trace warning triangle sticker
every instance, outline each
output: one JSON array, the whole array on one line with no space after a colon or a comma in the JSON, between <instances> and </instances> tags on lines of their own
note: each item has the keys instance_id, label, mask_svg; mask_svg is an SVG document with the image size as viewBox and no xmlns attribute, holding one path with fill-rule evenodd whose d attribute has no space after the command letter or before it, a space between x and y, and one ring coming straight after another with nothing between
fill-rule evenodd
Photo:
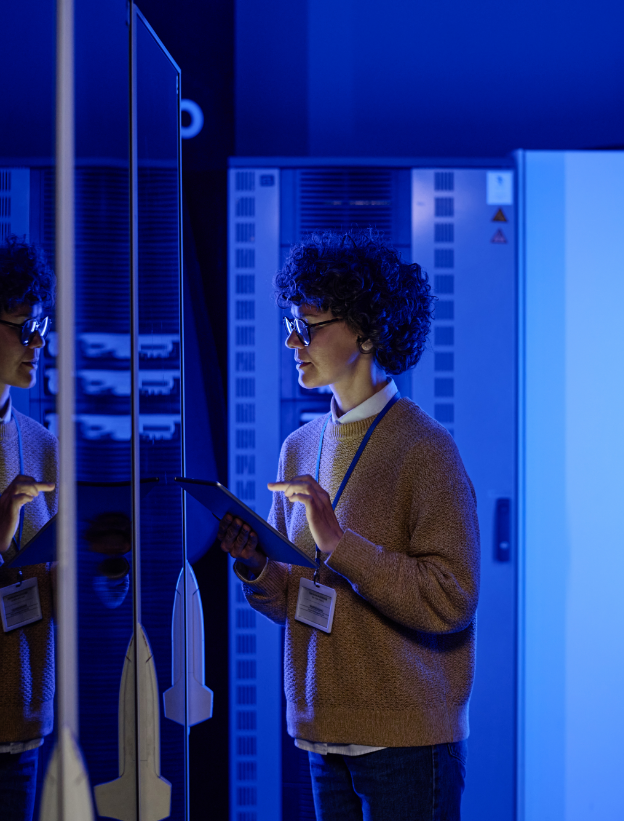
<instances>
[{"instance_id":1,"label":"warning triangle sticker","mask_svg":"<svg viewBox=\"0 0 624 821\"><path fill-rule=\"evenodd\" d=\"M491 243L500 244L507 244L507 239L500 228L495 234L491 240Z\"/></svg>"},{"instance_id":2,"label":"warning triangle sticker","mask_svg":"<svg viewBox=\"0 0 624 821\"><path fill-rule=\"evenodd\" d=\"M497 222L507 222L507 219L502 209L500 207L492 219L492 221Z\"/></svg>"}]
</instances>

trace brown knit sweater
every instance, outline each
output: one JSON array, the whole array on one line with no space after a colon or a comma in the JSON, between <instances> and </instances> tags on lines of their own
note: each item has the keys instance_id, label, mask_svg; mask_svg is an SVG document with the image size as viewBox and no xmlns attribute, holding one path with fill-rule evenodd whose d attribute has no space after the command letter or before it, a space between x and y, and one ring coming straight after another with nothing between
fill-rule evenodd
<instances>
[{"instance_id":1,"label":"brown knit sweater","mask_svg":"<svg viewBox=\"0 0 624 821\"><path fill-rule=\"evenodd\" d=\"M43 617L41 620L6 633L0 628L0 680L2 691L0 698L0 744L35 739L50 733L53 725L54 667L54 649L52 615L53 610L51 569L49 563L22 568L24 578L37 577ZM58 488L57 465L57 439L38 423L14 410L21 427L24 462L24 473L40 481L55 482ZM0 492L4 491L19 472L19 453L15 421L11 419L9 423L0 425ZM49 493L43 493L25 506L22 545L26 544L57 511L57 490ZM18 571L0 566L0 587L18 582ZM16 549L12 546L3 556L5 562L14 557Z\"/></svg>"},{"instance_id":2,"label":"brown knit sweater","mask_svg":"<svg viewBox=\"0 0 624 821\"><path fill-rule=\"evenodd\" d=\"M243 584L248 601L258 611L286 627L284 664L288 731L291 736L315 741L376 746L420 746L462 740L468 736L468 706L475 666L475 618L479 578L479 540L474 491L450 434L408 399L402 398L388 413L373 434L335 510L345 535L321 568L320 582L338 591L332 633L328 634L294 620L300 577L312 578L313 571L270 561L256 581ZM343 424L329 423L325 433L319 481L333 498L372 419ZM281 451L278 480L313 472L324 417L302 427L287 438ZM273 525L313 557L314 547L302 504L288 502L283 493L275 493L270 519Z\"/></svg>"}]
</instances>

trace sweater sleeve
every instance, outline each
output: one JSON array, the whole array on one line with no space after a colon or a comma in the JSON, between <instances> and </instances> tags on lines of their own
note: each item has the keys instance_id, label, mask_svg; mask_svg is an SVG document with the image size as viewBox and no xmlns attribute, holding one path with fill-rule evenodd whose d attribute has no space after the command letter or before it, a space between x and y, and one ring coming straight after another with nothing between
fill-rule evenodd
<instances>
[{"instance_id":1,"label":"sweater sleeve","mask_svg":"<svg viewBox=\"0 0 624 821\"><path fill-rule=\"evenodd\" d=\"M286 621L287 605L287 594L290 569L288 565L268 560L261 574L250 582L246 576L245 567L238 563L234 563L234 571L243 584L243 590L249 604L256 610L278 624L284 625ZM284 535L288 537L284 508L284 493L274 493L271 508L268 519L269 523ZM281 481L283 475L284 453L284 447L280 456L277 481Z\"/></svg>"},{"instance_id":2,"label":"sweater sleeve","mask_svg":"<svg viewBox=\"0 0 624 821\"><path fill-rule=\"evenodd\" d=\"M375 544L348 528L335 549L326 561L327 566L344 577L356 593L364 598L385 616L409 628L428 633L453 633L465 629L474 617L477 605L479 581L479 533L474 492L454 445L441 446L437 443L427 443L418 455L416 469L412 470L410 510L406 512L406 543L389 549L380 544Z\"/></svg>"}]
</instances>

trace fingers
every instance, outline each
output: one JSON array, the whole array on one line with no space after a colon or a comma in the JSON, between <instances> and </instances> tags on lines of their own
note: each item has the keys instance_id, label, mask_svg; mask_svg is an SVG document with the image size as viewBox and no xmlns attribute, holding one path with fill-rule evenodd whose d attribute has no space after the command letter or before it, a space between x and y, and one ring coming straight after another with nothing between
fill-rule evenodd
<instances>
[{"instance_id":1,"label":"fingers","mask_svg":"<svg viewBox=\"0 0 624 821\"><path fill-rule=\"evenodd\" d=\"M233 519L233 518L230 514L226 514L220 522L218 531L217 536L217 541L223 541L224 538L229 526Z\"/></svg>"},{"instance_id":2,"label":"fingers","mask_svg":"<svg viewBox=\"0 0 624 821\"><path fill-rule=\"evenodd\" d=\"M23 495L30 496L29 500L38 496L40 492L49 492L55 490L55 484L47 482L37 482L33 477L22 475L18 475L9 485L5 490L3 495L7 494L12 497Z\"/></svg>"},{"instance_id":3,"label":"fingers","mask_svg":"<svg viewBox=\"0 0 624 821\"><path fill-rule=\"evenodd\" d=\"M2 509L6 511L9 510L11 516L17 516L20 509L25 505L33 501L39 494L36 485L40 483L16 483L10 491L8 487L2 495Z\"/></svg>"},{"instance_id":4,"label":"fingers","mask_svg":"<svg viewBox=\"0 0 624 821\"><path fill-rule=\"evenodd\" d=\"M39 483L35 483L37 488L39 492L52 492L55 488L55 483L37 482Z\"/></svg>"},{"instance_id":5,"label":"fingers","mask_svg":"<svg viewBox=\"0 0 624 821\"><path fill-rule=\"evenodd\" d=\"M274 492L283 492L287 493L289 489L297 487L299 492L304 488L315 488L322 491L321 487L312 476L308 474L303 474L305 475L295 476L290 481L272 482L267 484L268 489Z\"/></svg>"},{"instance_id":6,"label":"fingers","mask_svg":"<svg viewBox=\"0 0 624 821\"><path fill-rule=\"evenodd\" d=\"M27 494L16 494L11 497L11 502L19 507L32 501L37 497Z\"/></svg>"},{"instance_id":7,"label":"fingers","mask_svg":"<svg viewBox=\"0 0 624 821\"><path fill-rule=\"evenodd\" d=\"M299 501L307 504L317 502L322 505L331 504L330 497L328 493L309 475L296 477L288 482L282 482L270 483L268 486L270 490L283 492L290 502Z\"/></svg>"},{"instance_id":8,"label":"fingers","mask_svg":"<svg viewBox=\"0 0 624 821\"><path fill-rule=\"evenodd\" d=\"M309 494L301 493L294 493L287 496L289 502L300 502L307 506L308 505L314 504L315 498Z\"/></svg>"},{"instance_id":9,"label":"fingers","mask_svg":"<svg viewBox=\"0 0 624 821\"><path fill-rule=\"evenodd\" d=\"M233 558L249 558L256 548L258 543L258 538L256 533L252 530L248 524L244 523L241 519L232 517L230 513L225 515L220 524L217 539L221 541L221 549L225 552L229 552Z\"/></svg>"}]
</instances>

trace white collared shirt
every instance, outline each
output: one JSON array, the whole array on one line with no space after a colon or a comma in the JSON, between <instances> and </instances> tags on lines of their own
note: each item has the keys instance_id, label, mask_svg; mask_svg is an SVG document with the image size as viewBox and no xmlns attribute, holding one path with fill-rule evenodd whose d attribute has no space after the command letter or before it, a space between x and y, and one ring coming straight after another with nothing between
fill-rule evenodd
<instances>
[{"instance_id":1,"label":"white collared shirt","mask_svg":"<svg viewBox=\"0 0 624 821\"><path fill-rule=\"evenodd\" d=\"M10 395L9 396L6 412L0 417L0 424L6 424L11 421L12 409L12 403Z\"/></svg>"},{"instance_id":2,"label":"white collared shirt","mask_svg":"<svg viewBox=\"0 0 624 821\"><path fill-rule=\"evenodd\" d=\"M332 396L331 403L332 423L345 424L362 420L376 415L381 412L386 405L396 393L398 389L394 381L391 377L385 387L354 408L350 410L341 416L337 416L337 405L334 397Z\"/></svg>"}]
</instances>

